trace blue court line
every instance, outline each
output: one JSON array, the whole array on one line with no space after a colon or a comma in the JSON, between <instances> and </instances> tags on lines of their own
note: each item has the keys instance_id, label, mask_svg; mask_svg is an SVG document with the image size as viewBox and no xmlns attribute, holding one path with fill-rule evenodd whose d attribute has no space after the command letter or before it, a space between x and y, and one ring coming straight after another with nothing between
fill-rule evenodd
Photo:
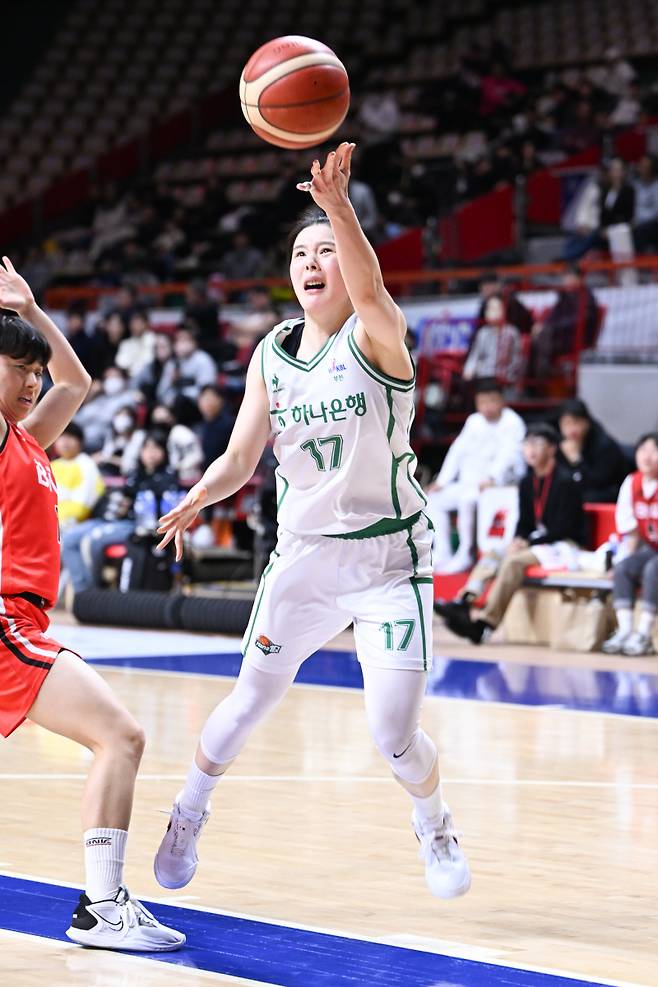
<instances>
[{"instance_id":1,"label":"blue court line","mask_svg":"<svg viewBox=\"0 0 658 987\"><path fill-rule=\"evenodd\" d=\"M158 919L186 933L187 945L176 953L138 954L166 963L288 987L482 987L599 987L596 982L512 968L432 953L204 911L146 902ZM69 925L79 892L56 884L0 875L0 928L69 943L63 932ZM440 924L441 906L437 904L437 928Z\"/></svg>"},{"instance_id":2,"label":"blue court line","mask_svg":"<svg viewBox=\"0 0 658 987\"><path fill-rule=\"evenodd\" d=\"M604 671L572 667L565 669L500 662L437 659L428 681L428 693L436 696L537 706L554 706L574 710L630 715L658 719L658 675L633 673L624 670ZM114 657L90 660L96 664L135 668L236 677L243 657L238 653L167 655L153 657ZM360 666L354 652L320 650L301 666L295 681L301 683L361 689L363 684Z\"/></svg>"}]
</instances>

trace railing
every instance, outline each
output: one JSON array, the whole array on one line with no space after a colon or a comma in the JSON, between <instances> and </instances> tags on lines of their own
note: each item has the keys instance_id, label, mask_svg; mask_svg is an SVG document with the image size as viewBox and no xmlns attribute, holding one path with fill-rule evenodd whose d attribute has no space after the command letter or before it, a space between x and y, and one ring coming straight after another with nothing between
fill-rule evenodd
<instances>
[{"instance_id":1,"label":"railing","mask_svg":"<svg viewBox=\"0 0 658 987\"><path fill-rule=\"evenodd\" d=\"M433 270L386 272L385 279L387 286L396 297L402 298L417 295L453 295L470 291L481 280L495 276L519 290L531 290L554 285L556 280L568 267L562 263L544 264L458 267ZM610 285L614 285L624 271L632 270L643 273L645 280L658 281L658 256L646 256L623 262L601 261L583 261L577 266L583 275L599 275L604 277ZM65 309L74 301L85 300L93 309L101 298L116 294L117 288L90 286L69 286L49 288L45 294L46 306L55 309ZM137 289L140 295L156 304L165 304L172 299L180 300L188 286L185 282L168 282L155 285L142 286ZM223 281L220 286L225 293L244 291L257 286L264 286L276 291L284 291L293 297L288 279L283 277Z\"/></svg>"}]
</instances>

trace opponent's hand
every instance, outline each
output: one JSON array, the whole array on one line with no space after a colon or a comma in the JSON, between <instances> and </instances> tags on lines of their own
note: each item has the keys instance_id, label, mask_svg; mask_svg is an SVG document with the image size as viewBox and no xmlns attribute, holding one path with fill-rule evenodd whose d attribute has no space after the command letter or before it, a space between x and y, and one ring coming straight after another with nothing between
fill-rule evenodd
<instances>
[{"instance_id":1,"label":"opponent's hand","mask_svg":"<svg viewBox=\"0 0 658 987\"><path fill-rule=\"evenodd\" d=\"M8 257L4 255L2 259L4 266L0 265L0 307L13 311L20 315L34 304L34 296L27 282L17 273Z\"/></svg>"},{"instance_id":2,"label":"opponent's hand","mask_svg":"<svg viewBox=\"0 0 658 987\"><path fill-rule=\"evenodd\" d=\"M160 518L157 533L165 535L156 548L163 549L174 539L176 554L176 561L181 561L183 554L183 534L189 527L205 504L205 500L207 496L207 488L203 486L194 486L178 506Z\"/></svg>"},{"instance_id":3,"label":"opponent's hand","mask_svg":"<svg viewBox=\"0 0 658 987\"><path fill-rule=\"evenodd\" d=\"M348 201L348 188L350 173L351 158L355 147L354 143L344 142L339 145L336 151L329 152L323 168L317 158L313 163L311 169L312 180L296 184L299 190L310 193L315 203L328 214L335 208L345 205Z\"/></svg>"}]
</instances>

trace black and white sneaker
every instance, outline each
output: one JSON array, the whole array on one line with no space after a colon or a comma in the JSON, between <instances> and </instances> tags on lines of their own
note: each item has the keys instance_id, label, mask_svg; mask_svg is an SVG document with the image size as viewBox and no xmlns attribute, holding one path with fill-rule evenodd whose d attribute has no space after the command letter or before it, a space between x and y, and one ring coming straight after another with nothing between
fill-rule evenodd
<instances>
[{"instance_id":1,"label":"black and white sneaker","mask_svg":"<svg viewBox=\"0 0 658 987\"><path fill-rule=\"evenodd\" d=\"M147 952L169 951L179 949L186 941L185 935L160 923L138 900L132 897L126 887L121 886L112 898L94 902L82 893L72 919L71 925L66 934L71 940L85 946L115 950Z\"/></svg>"}]
</instances>

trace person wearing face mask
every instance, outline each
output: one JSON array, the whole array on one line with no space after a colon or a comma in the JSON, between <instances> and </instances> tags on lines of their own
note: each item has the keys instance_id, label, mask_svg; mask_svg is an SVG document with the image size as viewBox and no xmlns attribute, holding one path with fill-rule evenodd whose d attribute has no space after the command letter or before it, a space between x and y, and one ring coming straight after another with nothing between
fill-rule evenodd
<instances>
[{"instance_id":1,"label":"person wearing face mask","mask_svg":"<svg viewBox=\"0 0 658 987\"><path fill-rule=\"evenodd\" d=\"M157 402L173 406L182 398L194 403L204 385L216 383L217 367L211 356L198 348L198 338L194 329L186 325L182 325L177 329L174 339L174 355L165 364L156 390Z\"/></svg>"},{"instance_id":2,"label":"person wearing face mask","mask_svg":"<svg viewBox=\"0 0 658 987\"><path fill-rule=\"evenodd\" d=\"M468 381L478 378L494 378L509 391L513 392L518 389L523 371L523 358L521 335L518 329L507 321L504 301L501 295L494 294L488 298L484 312L485 322L478 330L464 366L463 378Z\"/></svg>"},{"instance_id":3,"label":"person wearing face mask","mask_svg":"<svg viewBox=\"0 0 658 987\"><path fill-rule=\"evenodd\" d=\"M86 401L76 416L75 421L82 427L85 434L85 448L90 453L99 452L110 432L111 423L115 414L123 408L134 406L139 398L138 393L130 387L126 373L115 365L107 369L103 377L101 389L92 397Z\"/></svg>"},{"instance_id":4,"label":"person wearing face mask","mask_svg":"<svg viewBox=\"0 0 658 987\"><path fill-rule=\"evenodd\" d=\"M173 412L168 406L159 403L152 408L147 416L144 428L135 430L130 437L121 455L121 474L127 475L137 468L140 450L149 431L156 430L166 436L166 446L169 465L176 473L183 487L189 487L200 479L203 463L203 450L198 437L190 428L176 421Z\"/></svg>"},{"instance_id":5,"label":"person wearing face mask","mask_svg":"<svg viewBox=\"0 0 658 987\"><path fill-rule=\"evenodd\" d=\"M136 430L136 413L132 407L123 407L112 418L111 427L101 450L93 456L102 473L107 476L118 476L123 473L122 464L124 454Z\"/></svg>"}]
</instances>

